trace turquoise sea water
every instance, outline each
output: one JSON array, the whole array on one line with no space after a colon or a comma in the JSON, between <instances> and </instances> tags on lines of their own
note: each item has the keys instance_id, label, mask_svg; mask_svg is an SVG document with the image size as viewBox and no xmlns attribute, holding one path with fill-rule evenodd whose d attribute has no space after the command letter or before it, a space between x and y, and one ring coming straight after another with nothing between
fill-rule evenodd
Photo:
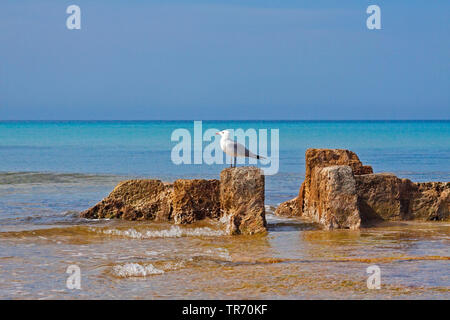
<instances>
[{"instance_id":1,"label":"turquoise sea water","mask_svg":"<svg viewBox=\"0 0 450 320\"><path fill-rule=\"evenodd\" d=\"M193 121L69 122L0 122L0 277L7 280L0 284L0 298L97 298L101 297L150 298L166 297L217 298L249 297L258 298L320 298L365 297L365 262L333 262L335 258L349 259L415 256L443 256L445 260L416 262L381 262L388 291L380 291L374 297L396 296L399 291L401 297L449 297L448 250L450 226L446 223L391 226L363 231L322 232L312 225L268 215L269 233L265 238L229 238L210 226L184 227L115 221L88 221L78 218L78 212L93 205L107 195L119 180L136 177L155 178L170 181L180 178L218 178L220 171L229 165L174 165L171 160L171 150L177 143L170 140L173 130L184 127L193 133ZM279 174L266 177L266 205L274 206L296 195L304 175L304 153L307 148L345 148L356 152L364 164L371 165L375 172L391 172L414 181L450 181L450 121L239 121L233 122L203 121L203 129L279 129ZM86 277L83 283L87 289L78 294L65 289L65 268L71 263L80 264ZM129 277L141 276L143 266L152 276L151 280L129 281ZM288 260L269 266L261 265L267 260L280 258ZM245 278L250 272L256 274L252 280ZM227 271L232 272L228 278L223 278ZM199 279L206 279L199 288ZM332 275L332 281L323 281ZM308 283L314 283L312 292ZM222 283L213 285L218 278ZM331 286L336 281L338 288Z\"/></svg>"},{"instance_id":2,"label":"turquoise sea water","mask_svg":"<svg viewBox=\"0 0 450 320\"><path fill-rule=\"evenodd\" d=\"M170 160L170 152L175 143L170 140L171 133L178 128L186 128L193 132L193 122L165 122L161 121L125 122L72 122L0 122L0 171L5 172L20 172L25 171L44 172L137 175L168 177L174 178L191 174L208 175L215 175L222 167L205 165L175 166ZM280 129L280 174L299 173L303 171L304 153L307 148L344 148L356 151L362 161L373 166L376 171L390 171L415 180L448 180L450 176L450 121L416 121L394 122L355 121L285 122L244 121L228 122L203 122L204 130L211 128L223 129L230 128Z\"/></svg>"}]
</instances>

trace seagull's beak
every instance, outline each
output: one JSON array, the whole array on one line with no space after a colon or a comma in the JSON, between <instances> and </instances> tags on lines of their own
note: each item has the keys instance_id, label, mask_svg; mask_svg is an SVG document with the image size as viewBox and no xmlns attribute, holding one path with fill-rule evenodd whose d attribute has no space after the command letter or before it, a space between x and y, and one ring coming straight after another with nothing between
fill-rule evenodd
<instances>
[{"instance_id":1,"label":"seagull's beak","mask_svg":"<svg viewBox=\"0 0 450 320\"><path fill-rule=\"evenodd\" d=\"M220 135L220 132L217 132L214 134L219 135Z\"/></svg>"}]
</instances>

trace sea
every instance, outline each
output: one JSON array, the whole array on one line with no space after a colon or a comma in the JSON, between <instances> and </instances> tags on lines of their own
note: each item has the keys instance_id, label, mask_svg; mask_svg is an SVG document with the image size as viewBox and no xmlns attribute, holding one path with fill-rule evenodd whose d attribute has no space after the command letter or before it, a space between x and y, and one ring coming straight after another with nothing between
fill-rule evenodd
<instances>
[{"instance_id":1,"label":"sea","mask_svg":"<svg viewBox=\"0 0 450 320\"><path fill-rule=\"evenodd\" d=\"M265 200L268 234L260 236L228 236L217 222L209 221L183 226L145 221L91 220L79 218L79 212L89 208L108 195L118 182L125 179L148 178L170 181L193 178L216 179L229 164L186 163L176 164L173 160L173 149L179 143L172 138L177 129L187 129L194 136L194 121L0 121L0 299L368 299L450 299L450 222L389 222L376 227L357 230L323 231L317 224L297 218L281 218L273 215L274 208L280 203L296 196L304 177L306 148L340 148L354 151L363 163L372 166L375 172L390 172L413 181L450 181L450 121L202 121L202 131L231 129L278 130L278 140L271 153L278 161L278 173L266 176ZM374 289L367 283L374 265L379 268L380 289ZM80 281L72 283L75 275ZM203 148L212 142L204 141Z\"/></svg>"}]
</instances>

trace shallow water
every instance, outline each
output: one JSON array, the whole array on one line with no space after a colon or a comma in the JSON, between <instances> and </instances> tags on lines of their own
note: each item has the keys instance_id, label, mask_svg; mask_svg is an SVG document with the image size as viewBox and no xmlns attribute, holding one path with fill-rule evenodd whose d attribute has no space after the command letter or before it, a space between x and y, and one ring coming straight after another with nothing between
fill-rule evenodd
<instances>
[{"instance_id":1,"label":"shallow water","mask_svg":"<svg viewBox=\"0 0 450 320\"><path fill-rule=\"evenodd\" d=\"M439 180L448 181L450 176L450 122L360 123L335 122L323 124L319 122L277 123L208 123L217 127L280 127L280 174L266 178L266 198L269 233L263 236L226 236L217 222L207 221L189 226L176 226L164 223L86 220L78 218L78 212L89 207L107 195L119 180L135 177L157 177L164 180L198 177L217 178L222 166L175 166L170 163L170 131L181 123L0 123L0 240L0 299L67 299L90 298L158 299L165 298L247 299L378 298L431 298L450 299L450 222L411 222L391 223L358 231L323 231L315 224L299 219L285 219L271 215L271 207L295 195L303 178L304 149L309 146L345 147L357 151L362 161L373 166L376 172L389 171L416 181ZM67 267L74 264L81 268L81 290L66 289ZM368 290L366 267L377 264L381 270L381 290ZM148 136L156 132L158 139L149 141Z\"/></svg>"},{"instance_id":2,"label":"shallow water","mask_svg":"<svg viewBox=\"0 0 450 320\"><path fill-rule=\"evenodd\" d=\"M216 223L204 223L193 226L175 226L163 223L111 221L84 221L69 215L59 221L59 225L24 225L0 232L0 277L5 280L0 285L0 298L82 298L169 299L182 298L221 299L230 298L253 299L270 298L274 299L321 298L450 298L449 257L450 223L399 223L358 231L321 231L313 224L297 219L281 219L268 214L269 232L267 236L226 236ZM382 290L368 290L366 284L366 267L376 264L381 268ZM74 264L81 268L81 290L66 289L67 267Z\"/></svg>"}]
</instances>

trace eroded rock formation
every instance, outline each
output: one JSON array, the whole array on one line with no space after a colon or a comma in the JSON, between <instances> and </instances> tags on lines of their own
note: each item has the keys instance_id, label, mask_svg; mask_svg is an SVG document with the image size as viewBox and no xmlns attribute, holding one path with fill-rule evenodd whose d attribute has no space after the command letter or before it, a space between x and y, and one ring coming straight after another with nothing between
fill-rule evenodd
<instances>
[{"instance_id":1,"label":"eroded rock formation","mask_svg":"<svg viewBox=\"0 0 450 320\"><path fill-rule=\"evenodd\" d=\"M409 206L410 196L410 190L412 186L412 182L407 179L401 179L392 174L386 173L380 173L378 174L372 174L356 176L357 187L359 200L359 204L363 217L363 221L372 222L379 220L405 220L411 218Z\"/></svg>"},{"instance_id":2,"label":"eroded rock formation","mask_svg":"<svg viewBox=\"0 0 450 320\"><path fill-rule=\"evenodd\" d=\"M159 180L147 179L143 180L128 180L119 183L107 197L93 207L81 213L81 217L93 219L112 218L118 218L128 220L169 220L172 208L172 185L164 183Z\"/></svg>"},{"instance_id":3,"label":"eroded rock formation","mask_svg":"<svg viewBox=\"0 0 450 320\"><path fill-rule=\"evenodd\" d=\"M410 203L410 209L414 218L426 220L445 220L450 219L450 182L427 182L425 183L415 183L412 189L412 200Z\"/></svg>"},{"instance_id":4,"label":"eroded rock formation","mask_svg":"<svg viewBox=\"0 0 450 320\"><path fill-rule=\"evenodd\" d=\"M401 179L392 174L381 173L375 174L370 166L363 165L355 153L347 150L335 149L307 149L305 156L305 179L300 188L298 197L283 203L276 209L275 214L287 216L301 216L322 224L326 229L339 228L359 228L358 216L362 225L385 220L408 220L412 219L431 220L445 220L450 218L450 183L446 182L414 183L407 179ZM357 205L355 209L355 197Z\"/></svg>"},{"instance_id":5,"label":"eroded rock formation","mask_svg":"<svg viewBox=\"0 0 450 320\"><path fill-rule=\"evenodd\" d=\"M261 170L255 167L238 167L234 168L228 168L222 171L220 177L220 203L223 216L222 219L227 223L227 229L230 234L249 234L262 233L266 231L266 226L264 200L264 191L265 183L264 176Z\"/></svg>"},{"instance_id":6,"label":"eroded rock formation","mask_svg":"<svg viewBox=\"0 0 450 320\"><path fill-rule=\"evenodd\" d=\"M129 220L148 220L171 221L177 224L188 224L208 218L225 222L225 227L230 234L252 234L266 232L266 226L264 204L264 176L259 168L251 167L226 168L221 174L221 180L183 179L176 180L173 184L163 182L159 180L131 180L120 182L108 196L96 205L80 214L84 218L100 219L105 218L115 218Z\"/></svg>"},{"instance_id":7,"label":"eroded rock formation","mask_svg":"<svg viewBox=\"0 0 450 320\"><path fill-rule=\"evenodd\" d=\"M288 217L298 215L299 211L300 213L299 206L299 202L297 197L290 200L286 201L282 203L276 208L275 213L276 215L280 216L284 216Z\"/></svg>"},{"instance_id":8,"label":"eroded rock formation","mask_svg":"<svg viewBox=\"0 0 450 320\"><path fill-rule=\"evenodd\" d=\"M322 225L327 229L334 229L343 228L358 229L361 223L360 214L358 206L358 198L356 190L356 184L351 167L344 165L335 165L327 167L319 167L312 171L308 195L303 208L303 215Z\"/></svg>"},{"instance_id":9,"label":"eroded rock formation","mask_svg":"<svg viewBox=\"0 0 450 320\"><path fill-rule=\"evenodd\" d=\"M173 208L172 215L173 219L176 224L187 224L207 218L219 219L220 215L220 184L219 180L209 180L195 179L193 180L181 179L175 181L173 185L173 191L172 202Z\"/></svg>"}]
</instances>

